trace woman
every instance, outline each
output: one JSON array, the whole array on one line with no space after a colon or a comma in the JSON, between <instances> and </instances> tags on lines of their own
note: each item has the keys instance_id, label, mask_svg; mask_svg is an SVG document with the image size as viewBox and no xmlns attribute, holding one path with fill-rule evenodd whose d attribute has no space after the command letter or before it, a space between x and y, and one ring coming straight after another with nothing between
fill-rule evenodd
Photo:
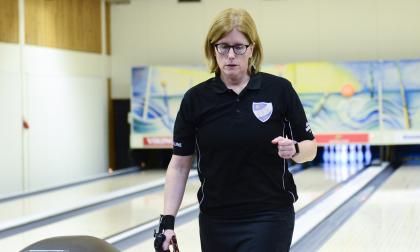
<instances>
[{"instance_id":1,"label":"woman","mask_svg":"<svg viewBox=\"0 0 420 252\"><path fill-rule=\"evenodd\" d=\"M173 153L166 175L164 210L160 227L166 238L163 244L163 249L168 249L171 238L174 234L174 218L180 206L192 160L193 152L197 154L197 163L201 186L198 193L200 208L199 220L202 252L289 251L294 225L294 211L293 204L298 198L293 178L287 167L287 158L299 163L312 160L316 154L316 145L301 103L290 82L283 78L260 72L262 57L262 49L254 21L246 11L241 9L227 9L219 14L210 28L205 43L205 52L211 71L215 73L215 77L197 85L187 91L182 101L175 123Z\"/></svg>"}]
</instances>

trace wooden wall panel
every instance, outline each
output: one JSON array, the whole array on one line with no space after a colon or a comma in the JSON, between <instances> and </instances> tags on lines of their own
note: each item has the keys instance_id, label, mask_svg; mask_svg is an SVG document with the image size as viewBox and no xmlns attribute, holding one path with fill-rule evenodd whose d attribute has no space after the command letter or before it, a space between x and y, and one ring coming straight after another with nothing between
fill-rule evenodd
<instances>
[{"instance_id":1,"label":"wooden wall panel","mask_svg":"<svg viewBox=\"0 0 420 252\"><path fill-rule=\"evenodd\" d=\"M28 44L50 47L82 51L101 53L101 0L25 0L25 25L26 29L25 36L25 42Z\"/></svg>"},{"instance_id":2,"label":"wooden wall panel","mask_svg":"<svg viewBox=\"0 0 420 252\"><path fill-rule=\"evenodd\" d=\"M105 13L106 31L106 51L107 55L111 55L111 4L108 2L106 2L105 5Z\"/></svg>"},{"instance_id":3,"label":"wooden wall panel","mask_svg":"<svg viewBox=\"0 0 420 252\"><path fill-rule=\"evenodd\" d=\"M3 42L19 43L19 21L18 14L19 16L18 5L18 0L0 0L0 41Z\"/></svg>"}]
</instances>

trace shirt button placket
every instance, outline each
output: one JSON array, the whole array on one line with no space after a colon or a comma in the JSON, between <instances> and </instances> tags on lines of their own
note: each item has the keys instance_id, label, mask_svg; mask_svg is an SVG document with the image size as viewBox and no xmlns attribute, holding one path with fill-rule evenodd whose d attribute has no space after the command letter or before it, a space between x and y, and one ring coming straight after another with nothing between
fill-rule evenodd
<instances>
[{"instance_id":1,"label":"shirt button placket","mask_svg":"<svg viewBox=\"0 0 420 252\"><path fill-rule=\"evenodd\" d=\"M237 97L236 102L236 112L239 113L240 112L239 105L240 99L241 98Z\"/></svg>"}]
</instances>

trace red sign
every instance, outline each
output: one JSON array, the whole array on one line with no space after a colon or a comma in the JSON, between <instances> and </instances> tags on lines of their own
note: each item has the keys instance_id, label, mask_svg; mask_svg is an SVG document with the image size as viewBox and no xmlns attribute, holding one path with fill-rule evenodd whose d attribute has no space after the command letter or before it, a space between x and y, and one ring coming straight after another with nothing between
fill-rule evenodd
<instances>
[{"instance_id":1,"label":"red sign","mask_svg":"<svg viewBox=\"0 0 420 252\"><path fill-rule=\"evenodd\" d=\"M345 133L341 134L317 134L315 137L317 142L321 144L336 143L368 143L369 141L369 134L367 133Z\"/></svg>"},{"instance_id":2,"label":"red sign","mask_svg":"<svg viewBox=\"0 0 420 252\"><path fill-rule=\"evenodd\" d=\"M144 137L143 139L143 143L144 147L157 147L168 148L172 148L173 143L172 142L172 137Z\"/></svg>"}]
</instances>

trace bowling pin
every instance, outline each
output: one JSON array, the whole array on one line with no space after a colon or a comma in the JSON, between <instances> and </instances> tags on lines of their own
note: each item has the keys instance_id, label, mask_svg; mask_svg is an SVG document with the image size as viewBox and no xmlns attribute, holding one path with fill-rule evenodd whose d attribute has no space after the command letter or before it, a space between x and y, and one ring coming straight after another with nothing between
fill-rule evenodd
<instances>
[{"instance_id":1,"label":"bowling pin","mask_svg":"<svg viewBox=\"0 0 420 252\"><path fill-rule=\"evenodd\" d=\"M341 147L341 154L340 152L341 158L341 164L346 165L348 161L348 145L346 144L342 144Z\"/></svg>"},{"instance_id":2,"label":"bowling pin","mask_svg":"<svg viewBox=\"0 0 420 252\"><path fill-rule=\"evenodd\" d=\"M340 163L341 154L341 150L340 145L335 145L334 151L334 155L335 163L338 164Z\"/></svg>"},{"instance_id":3,"label":"bowling pin","mask_svg":"<svg viewBox=\"0 0 420 252\"><path fill-rule=\"evenodd\" d=\"M362 146L361 144L357 144L356 152L357 158L357 162L360 164L364 163L363 162L363 155L364 157L363 153Z\"/></svg>"},{"instance_id":4,"label":"bowling pin","mask_svg":"<svg viewBox=\"0 0 420 252\"><path fill-rule=\"evenodd\" d=\"M323 162L324 164L329 162L330 160L330 147L328 144L324 146L323 157Z\"/></svg>"},{"instance_id":5,"label":"bowling pin","mask_svg":"<svg viewBox=\"0 0 420 252\"><path fill-rule=\"evenodd\" d=\"M349 163L356 163L356 145L352 144L349 147Z\"/></svg>"},{"instance_id":6,"label":"bowling pin","mask_svg":"<svg viewBox=\"0 0 420 252\"><path fill-rule=\"evenodd\" d=\"M372 154L370 149L370 145L368 144L366 145L365 146L365 156L364 154L365 160L365 165L369 165L371 161L372 157Z\"/></svg>"}]
</instances>

